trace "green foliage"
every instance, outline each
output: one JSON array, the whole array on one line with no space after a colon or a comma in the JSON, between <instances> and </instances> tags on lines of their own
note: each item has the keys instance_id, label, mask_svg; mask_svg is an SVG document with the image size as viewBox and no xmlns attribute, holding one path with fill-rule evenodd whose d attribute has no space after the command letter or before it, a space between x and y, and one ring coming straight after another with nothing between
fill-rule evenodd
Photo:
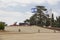
<instances>
[{"instance_id":1,"label":"green foliage","mask_svg":"<svg viewBox=\"0 0 60 40\"><path fill-rule=\"evenodd\" d=\"M36 15L34 13L34 15L30 17L30 24L32 25L36 25L36 20L35 19Z\"/></svg>"},{"instance_id":2,"label":"green foliage","mask_svg":"<svg viewBox=\"0 0 60 40\"><path fill-rule=\"evenodd\" d=\"M30 22L30 21L31 20L27 19L23 22L25 23Z\"/></svg>"},{"instance_id":3,"label":"green foliage","mask_svg":"<svg viewBox=\"0 0 60 40\"><path fill-rule=\"evenodd\" d=\"M47 24L48 25L50 24L45 22L47 21L48 23L47 18L48 18L46 14L44 14L44 11L48 10L44 7L46 6L36 6L37 10L37 11L34 15L30 17L30 21L29 19L31 25L37 25L42 26ZM28 20L27 19L27 21L28 21Z\"/></svg>"},{"instance_id":4,"label":"green foliage","mask_svg":"<svg viewBox=\"0 0 60 40\"><path fill-rule=\"evenodd\" d=\"M5 23L6 22L0 22L0 30L4 30L5 26L6 26Z\"/></svg>"},{"instance_id":5,"label":"green foliage","mask_svg":"<svg viewBox=\"0 0 60 40\"><path fill-rule=\"evenodd\" d=\"M48 10L44 7L46 6L36 6L37 11L34 15L30 17L30 20L26 20L25 23L26 21L30 22L31 25L35 25L44 26L45 25L46 26L59 27L60 27L60 16L55 19L57 20L54 20L54 15L53 13L50 19L49 17L49 13L48 15L43 12ZM35 19L39 18L38 19L38 20Z\"/></svg>"},{"instance_id":6,"label":"green foliage","mask_svg":"<svg viewBox=\"0 0 60 40\"><path fill-rule=\"evenodd\" d=\"M42 26L46 23L44 22L46 19L46 15L45 17L44 11L48 10L44 7L46 6L36 6L37 10L37 14L38 13L40 14L36 16L39 16L39 20L38 25Z\"/></svg>"},{"instance_id":7,"label":"green foliage","mask_svg":"<svg viewBox=\"0 0 60 40\"><path fill-rule=\"evenodd\" d=\"M60 16L56 18L55 26L58 27L60 27Z\"/></svg>"},{"instance_id":8,"label":"green foliage","mask_svg":"<svg viewBox=\"0 0 60 40\"><path fill-rule=\"evenodd\" d=\"M52 28L54 25L54 14L52 14L51 23Z\"/></svg>"},{"instance_id":9,"label":"green foliage","mask_svg":"<svg viewBox=\"0 0 60 40\"><path fill-rule=\"evenodd\" d=\"M50 26L50 21L48 19L46 22L46 26Z\"/></svg>"}]
</instances>

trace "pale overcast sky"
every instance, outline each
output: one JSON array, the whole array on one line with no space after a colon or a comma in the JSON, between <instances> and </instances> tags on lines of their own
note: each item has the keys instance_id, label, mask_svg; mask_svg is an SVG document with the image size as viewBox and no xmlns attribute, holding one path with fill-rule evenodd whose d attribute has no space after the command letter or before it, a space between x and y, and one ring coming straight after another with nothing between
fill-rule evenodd
<instances>
[{"instance_id":1,"label":"pale overcast sky","mask_svg":"<svg viewBox=\"0 0 60 40\"><path fill-rule=\"evenodd\" d=\"M31 8L33 8L38 5L40 5L41 7L41 5L45 6L45 7L50 9L51 8L53 10L54 16L59 16L60 14L60 0L0 0L0 21L3 21L7 23L8 24L13 24L15 22L22 22L26 19L30 19L28 18L34 14L34 13L31 12Z\"/></svg>"}]
</instances>

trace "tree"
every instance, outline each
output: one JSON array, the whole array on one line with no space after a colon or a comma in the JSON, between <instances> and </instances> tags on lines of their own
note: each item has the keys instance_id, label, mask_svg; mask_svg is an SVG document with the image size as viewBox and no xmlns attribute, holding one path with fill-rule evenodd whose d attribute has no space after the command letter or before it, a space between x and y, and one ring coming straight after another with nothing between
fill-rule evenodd
<instances>
[{"instance_id":1,"label":"tree","mask_svg":"<svg viewBox=\"0 0 60 40\"><path fill-rule=\"evenodd\" d=\"M29 24L30 24L30 20L28 19L27 19L23 22Z\"/></svg>"},{"instance_id":2,"label":"tree","mask_svg":"<svg viewBox=\"0 0 60 40\"><path fill-rule=\"evenodd\" d=\"M60 16L58 17L56 17L56 22L55 23L56 27L60 27Z\"/></svg>"},{"instance_id":3,"label":"tree","mask_svg":"<svg viewBox=\"0 0 60 40\"><path fill-rule=\"evenodd\" d=\"M54 25L54 14L52 14L51 23L52 28Z\"/></svg>"},{"instance_id":4,"label":"tree","mask_svg":"<svg viewBox=\"0 0 60 40\"><path fill-rule=\"evenodd\" d=\"M39 16L39 23L37 23L41 26L45 23L43 21L47 20L45 19L46 17L44 13L44 11L48 10L44 7L46 6L36 6L37 10L37 14L39 15L36 16Z\"/></svg>"},{"instance_id":5,"label":"tree","mask_svg":"<svg viewBox=\"0 0 60 40\"><path fill-rule=\"evenodd\" d=\"M48 10L44 7L46 6L36 6L37 11L36 12L33 16L30 17L30 24L33 25L41 25L39 26L45 25L47 17L45 13L44 15L44 11Z\"/></svg>"},{"instance_id":6,"label":"tree","mask_svg":"<svg viewBox=\"0 0 60 40\"><path fill-rule=\"evenodd\" d=\"M35 21L36 17L36 14L34 14L34 15L30 17L30 25L36 25L36 19Z\"/></svg>"},{"instance_id":7,"label":"tree","mask_svg":"<svg viewBox=\"0 0 60 40\"><path fill-rule=\"evenodd\" d=\"M35 13L33 16L31 16L29 21L31 25L37 25L42 26L47 25L45 26L50 26L51 21L50 23L51 20L52 22L52 26L56 24L54 24L55 19L54 21L54 15L52 13L52 18L49 18L49 14L47 14L43 13L47 11L48 10L44 7L46 6L36 6L37 11Z\"/></svg>"},{"instance_id":8,"label":"tree","mask_svg":"<svg viewBox=\"0 0 60 40\"><path fill-rule=\"evenodd\" d=\"M4 30L5 26L6 26L5 22L0 22L0 30Z\"/></svg>"},{"instance_id":9,"label":"tree","mask_svg":"<svg viewBox=\"0 0 60 40\"><path fill-rule=\"evenodd\" d=\"M48 26L50 26L50 22L51 18L47 18L46 23L45 25Z\"/></svg>"}]
</instances>

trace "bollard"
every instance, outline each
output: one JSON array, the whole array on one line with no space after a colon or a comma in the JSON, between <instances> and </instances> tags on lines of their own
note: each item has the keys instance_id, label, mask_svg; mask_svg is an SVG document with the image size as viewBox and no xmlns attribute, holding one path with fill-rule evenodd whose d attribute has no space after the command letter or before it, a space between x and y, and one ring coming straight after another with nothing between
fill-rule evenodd
<instances>
[{"instance_id":1,"label":"bollard","mask_svg":"<svg viewBox=\"0 0 60 40\"><path fill-rule=\"evenodd\" d=\"M56 33L56 30L54 30L54 33Z\"/></svg>"},{"instance_id":2,"label":"bollard","mask_svg":"<svg viewBox=\"0 0 60 40\"><path fill-rule=\"evenodd\" d=\"M18 33L19 32L22 30L18 29Z\"/></svg>"},{"instance_id":3,"label":"bollard","mask_svg":"<svg viewBox=\"0 0 60 40\"><path fill-rule=\"evenodd\" d=\"M40 33L40 29L38 29L38 33Z\"/></svg>"}]
</instances>

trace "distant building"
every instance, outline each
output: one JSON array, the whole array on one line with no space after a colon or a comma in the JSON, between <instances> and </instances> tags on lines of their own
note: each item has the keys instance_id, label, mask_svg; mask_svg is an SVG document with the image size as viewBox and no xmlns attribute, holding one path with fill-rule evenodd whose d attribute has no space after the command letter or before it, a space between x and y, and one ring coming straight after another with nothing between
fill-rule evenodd
<instances>
[{"instance_id":1,"label":"distant building","mask_svg":"<svg viewBox=\"0 0 60 40\"><path fill-rule=\"evenodd\" d=\"M19 26L30 25L27 23L19 23Z\"/></svg>"},{"instance_id":2,"label":"distant building","mask_svg":"<svg viewBox=\"0 0 60 40\"><path fill-rule=\"evenodd\" d=\"M16 22L13 24L9 26L22 26L29 25L28 23L20 23L17 25L17 22Z\"/></svg>"},{"instance_id":3,"label":"distant building","mask_svg":"<svg viewBox=\"0 0 60 40\"><path fill-rule=\"evenodd\" d=\"M14 24L10 25L11 26L18 26L16 21Z\"/></svg>"}]
</instances>

